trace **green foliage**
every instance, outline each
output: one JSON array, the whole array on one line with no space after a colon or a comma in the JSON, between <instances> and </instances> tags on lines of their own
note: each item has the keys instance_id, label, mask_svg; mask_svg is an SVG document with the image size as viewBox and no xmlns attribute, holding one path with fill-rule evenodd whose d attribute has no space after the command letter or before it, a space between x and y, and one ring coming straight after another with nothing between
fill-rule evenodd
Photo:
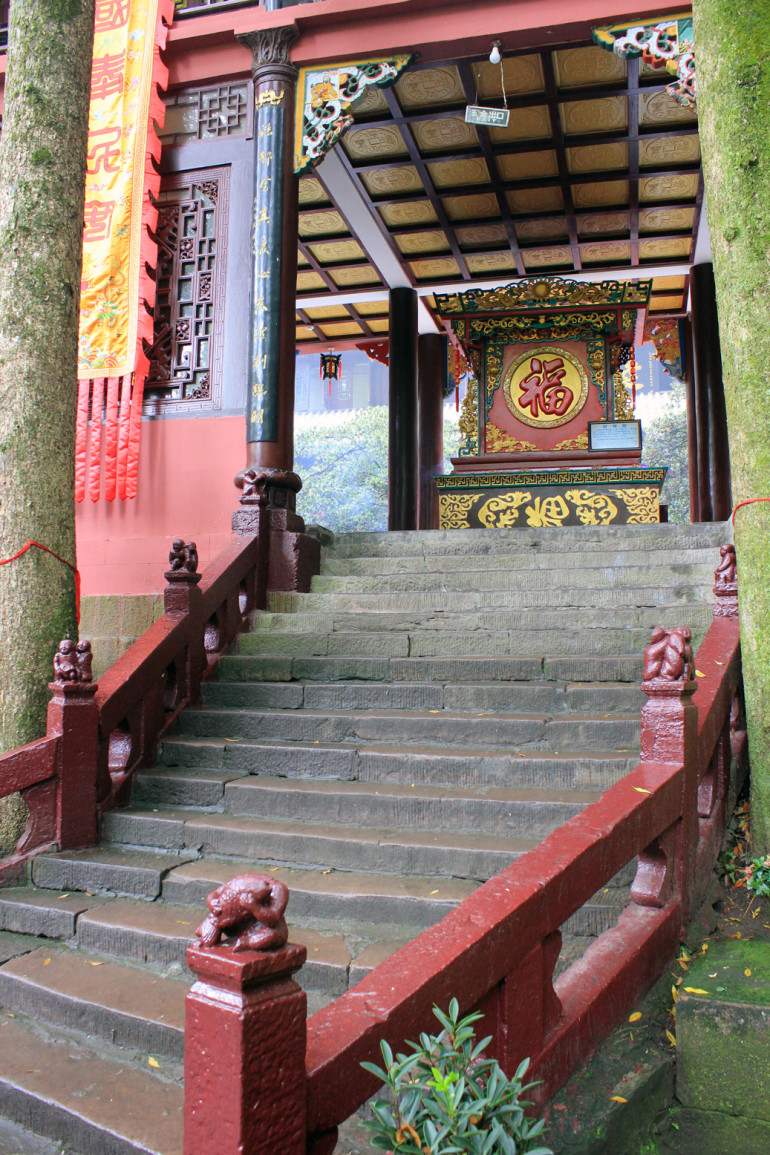
<instances>
[{"instance_id":1,"label":"green foliage","mask_svg":"<svg viewBox=\"0 0 770 1155\"><path fill-rule=\"evenodd\" d=\"M519 1097L536 1084L521 1085L530 1060L523 1061L510 1081L495 1061L480 1058L491 1038L476 1042L472 1024L482 1017L478 1012L459 1019L459 1004L453 999L446 1014L434 1006L434 1013L443 1030L436 1036L421 1034L419 1043L409 1043L413 1053L394 1056L386 1041L380 1043L386 1069L365 1062L361 1065L388 1086L393 1100L377 1100L371 1105L375 1118L363 1123L373 1134L372 1147L404 1155L554 1155L537 1141L544 1131L544 1122L525 1117L524 1109L532 1104Z\"/></svg>"},{"instance_id":2,"label":"green foliage","mask_svg":"<svg viewBox=\"0 0 770 1155\"><path fill-rule=\"evenodd\" d=\"M716 873L725 886L740 887L746 884L746 865L750 840L750 806L748 800L742 799L735 807L728 823L722 847L716 863Z\"/></svg>"},{"instance_id":3,"label":"green foliage","mask_svg":"<svg viewBox=\"0 0 770 1155\"><path fill-rule=\"evenodd\" d=\"M315 424L309 418L298 421L295 428L295 470L302 477L303 487L298 496L298 511L307 523L319 523L337 533L357 531L383 531L387 529L388 471L388 408L383 406L338 413L332 418L320 416ZM447 456L456 455L459 442L459 432L456 421L446 420L445 425L445 445Z\"/></svg>"},{"instance_id":4,"label":"green foliage","mask_svg":"<svg viewBox=\"0 0 770 1155\"><path fill-rule=\"evenodd\" d=\"M683 381L673 380L669 403L664 412L643 425L643 464L650 467L668 467L668 473L660 498L669 504L669 522L690 523L689 503L687 425L685 387Z\"/></svg>"},{"instance_id":5,"label":"green foliage","mask_svg":"<svg viewBox=\"0 0 770 1155\"><path fill-rule=\"evenodd\" d=\"M770 855L753 859L745 869L746 885L749 890L753 891L761 897L770 898Z\"/></svg>"}]
</instances>

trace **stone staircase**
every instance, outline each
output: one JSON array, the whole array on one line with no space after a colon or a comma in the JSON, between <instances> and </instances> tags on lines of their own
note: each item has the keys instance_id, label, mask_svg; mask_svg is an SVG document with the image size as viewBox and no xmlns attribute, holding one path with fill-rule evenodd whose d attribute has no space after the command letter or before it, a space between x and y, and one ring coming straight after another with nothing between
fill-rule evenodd
<instances>
[{"instance_id":1,"label":"stone staircase","mask_svg":"<svg viewBox=\"0 0 770 1155\"><path fill-rule=\"evenodd\" d=\"M641 661L653 625L689 625L698 643L711 620L713 574L725 526L671 526L353 534L334 539L310 594L277 594L221 663L218 680L205 687L202 708L187 711L153 768L137 777L131 808L104 816L102 844L90 850L42 855L33 863L32 885L0 891L0 1114L79 1155L181 1152L184 997L191 981L184 965L185 948L203 914L205 896L222 881L258 866L288 883L291 938L308 946L308 962L301 974L312 1011L344 992L391 952L437 920L475 888L587 805L638 761ZM593 899L564 926L563 968L615 920L627 899L628 870Z\"/></svg>"}]
</instances>

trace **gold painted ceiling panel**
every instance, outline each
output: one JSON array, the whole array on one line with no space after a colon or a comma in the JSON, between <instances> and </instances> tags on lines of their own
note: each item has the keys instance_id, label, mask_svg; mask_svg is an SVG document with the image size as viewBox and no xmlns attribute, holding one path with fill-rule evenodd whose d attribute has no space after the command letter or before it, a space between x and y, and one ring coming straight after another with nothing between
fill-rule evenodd
<instances>
[{"instance_id":1,"label":"gold painted ceiling panel","mask_svg":"<svg viewBox=\"0 0 770 1155\"><path fill-rule=\"evenodd\" d=\"M371 266L363 265L344 268L329 269L328 271L337 286L342 287L379 283L380 279L375 270Z\"/></svg>"},{"instance_id":2,"label":"gold painted ceiling panel","mask_svg":"<svg viewBox=\"0 0 770 1155\"><path fill-rule=\"evenodd\" d=\"M299 180L299 186L298 197L300 205L307 204L324 203L328 203L329 199L319 180L311 177L304 177Z\"/></svg>"},{"instance_id":3,"label":"gold painted ceiling panel","mask_svg":"<svg viewBox=\"0 0 770 1155\"><path fill-rule=\"evenodd\" d=\"M481 158L470 158L429 163L427 167L436 188L443 189L489 183L489 173L485 160Z\"/></svg>"},{"instance_id":4,"label":"gold painted ceiling panel","mask_svg":"<svg viewBox=\"0 0 770 1155\"><path fill-rule=\"evenodd\" d=\"M364 251L357 241L350 239L337 241L313 243L308 246L319 263L326 264L344 261L362 260L365 256Z\"/></svg>"},{"instance_id":5,"label":"gold painted ceiling panel","mask_svg":"<svg viewBox=\"0 0 770 1155\"><path fill-rule=\"evenodd\" d=\"M305 326L298 326L296 329L296 339L299 341L315 339L315 334L312 329Z\"/></svg>"},{"instance_id":6,"label":"gold painted ceiling panel","mask_svg":"<svg viewBox=\"0 0 770 1155\"><path fill-rule=\"evenodd\" d=\"M322 332L328 337L358 336L363 334L363 329L355 322L352 321L344 323L335 323L321 325Z\"/></svg>"},{"instance_id":7,"label":"gold painted ceiling panel","mask_svg":"<svg viewBox=\"0 0 770 1155\"><path fill-rule=\"evenodd\" d=\"M512 110L510 117L509 124L506 128L498 127L490 127L489 132L490 139L493 144L501 144L530 139L545 139L551 137L551 122L547 106L537 106Z\"/></svg>"},{"instance_id":8,"label":"gold painted ceiling panel","mask_svg":"<svg viewBox=\"0 0 770 1155\"><path fill-rule=\"evenodd\" d=\"M520 56L506 56L503 60L503 72L506 92L507 96L544 92L545 86L541 60L539 54ZM501 94L500 66L485 61L471 65L479 96L483 98L500 98Z\"/></svg>"},{"instance_id":9,"label":"gold painted ceiling panel","mask_svg":"<svg viewBox=\"0 0 770 1155\"><path fill-rule=\"evenodd\" d=\"M360 315L365 316L388 314L389 308L389 303L387 299L381 300L356 302L355 309Z\"/></svg>"},{"instance_id":10,"label":"gold painted ceiling panel","mask_svg":"<svg viewBox=\"0 0 770 1155\"><path fill-rule=\"evenodd\" d=\"M654 278L652 284L652 294L661 292L679 289L684 291L685 285L685 275L677 275L675 276L663 276Z\"/></svg>"},{"instance_id":11,"label":"gold painted ceiling panel","mask_svg":"<svg viewBox=\"0 0 770 1155\"><path fill-rule=\"evenodd\" d=\"M630 228L630 212L613 212L582 214L578 215L576 222L579 235L598 235L614 233L628 232Z\"/></svg>"},{"instance_id":12,"label":"gold painted ceiling panel","mask_svg":"<svg viewBox=\"0 0 770 1155\"><path fill-rule=\"evenodd\" d=\"M381 89L372 86L365 89L363 95L356 101L354 106L351 110L355 116L364 115L368 116L373 114L388 113L388 108L387 101L383 91Z\"/></svg>"},{"instance_id":13,"label":"gold painted ceiling panel","mask_svg":"<svg viewBox=\"0 0 770 1155\"><path fill-rule=\"evenodd\" d=\"M419 147L423 153L440 152L449 152L455 149L478 149L479 145L478 136L473 125L468 124L460 117L443 117L432 120L416 121L410 126Z\"/></svg>"},{"instance_id":14,"label":"gold painted ceiling panel","mask_svg":"<svg viewBox=\"0 0 770 1155\"><path fill-rule=\"evenodd\" d=\"M317 272L300 272L297 276L297 290L301 292L305 292L316 289L325 289L326 285L322 277Z\"/></svg>"},{"instance_id":15,"label":"gold painted ceiling panel","mask_svg":"<svg viewBox=\"0 0 770 1155\"><path fill-rule=\"evenodd\" d=\"M582 261L586 263L611 263L621 261L631 261L631 247L629 241L595 241L587 243L580 244L579 248Z\"/></svg>"},{"instance_id":16,"label":"gold painted ceiling panel","mask_svg":"<svg viewBox=\"0 0 770 1155\"><path fill-rule=\"evenodd\" d=\"M495 193L486 193L442 198L443 206L450 220L472 220L476 218L493 217L499 217L499 207Z\"/></svg>"},{"instance_id":17,"label":"gold painted ceiling panel","mask_svg":"<svg viewBox=\"0 0 770 1155\"><path fill-rule=\"evenodd\" d=\"M438 219L432 204L427 201L416 201L400 204L387 205L379 208L380 215L386 224L391 227L437 223Z\"/></svg>"},{"instance_id":18,"label":"gold painted ceiling panel","mask_svg":"<svg viewBox=\"0 0 770 1155\"><path fill-rule=\"evenodd\" d=\"M554 186L549 187L514 190L508 191L506 196L511 209L514 213L541 212L556 211L563 208L562 188Z\"/></svg>"},{"instance_id":19,"label":"gold painted ceiling panel","mask_svg":"<svg viewBox=\"0 0 770 1155\"><path fill-rule=\"evenodd\" d=\"M641 127L683 124L692 124L697 122L697 113L681 104L664 89L653 93L641 93L639 97L639 123Z\"/></svg>"},{"instance_id":20,"label":"gold painted ceiling panel","mask_svg":"<svg viewBox=\"0 0 770 1155\"><path fill-rule=\"evenodd\" d=\"M568 235L568 228L566 218L562 217L515 221L515 230L519 241L539 241L560 239Z\"/></svg>"},{"instance_id":21,"label":"gold painted ceiling panel","mask_svg":"<svg viewBox=\"0 0 770 1155\"><path fill-rule=\"evenodd\" d=\"M639 221L640 232L658 233L663 232L680 232L691 231L694 224L695 208L675 207L660 209L644 209L640 212Z\"/></svg>"},{"instance_id":22,"label":"gold painted ceiling panel","mask_svg":"<svg viewBox=\"0 0 770 1155\"><path fill-rule=\"evenodd\" d=\"M453 258L436 258L409 262L415 276L421 280L438 278L459 277L460 271L457 262Z\"/></svg>"},{"instance_id":23,"label":"gold painted ceiling panel","mask_svg":"<svg viewBox=\"0 0 770 1155\"><path fill-rule=\"evenodd\" d=\"M501 223L462 227L457 228L456 233L457 239L460 244L470 247L475 246L484 246L505 244L507 240L507 234L505 226Z\"/></svg>"},{"instance_id":24,"label":"gold painted ceiling panel","mask_svg":"<svg viewBox=\"0 0 770 1155\"><path fill-rule=\"evenodd\" d=\"M372 196L382 196L417 191L424 191L417 169L413 166L405 166L362 173L361 178Z\"/></svg>"},{"instance_id":25,"label":"gold painted ceiling panel","mask_svg":"<svg viewBox=\"0 0 770 1155\"><path fill-rule=\"evenodd\" d=\"M314 307L305 309L306 316L312 320L320 320L344 317L350 317L344 305L329 305L325 306Z\"/></svg>"},{"instance_id":26,"label":"gold painted ceiling panel","mask_svg":"<svg viewBox=\"0 0 770 1155\"><path fill-rule=\"evenodd\" d=\"M372 319L367 322L372 332L379 333L387 333L389 330L389 321L387 317L383 319Z\"/></svg>"},{"instance_id":27,"label":"gold painted ceiling panel","mask_svg":"<svg viewBox=\"0 0 770 1155\"><path fill-rule=\"evenodd\" d=\"M639 196L640 202L660 201L671 201L695 198L698 190L699 178L697 173L685 175L671 175L641 178L639 184Z\"/></svg>"},{"instance_id":28,"label":"gold painted ceiling panel","mask_svg":"<svg viewBox=\"0 0 770 1155\"><path fill-rule=\"evenodd\" d=\"M502 155L497 158L497 164L500 175L503 180L521 180L540 177L556 177L559 173L557 156L555 150L541 150L532 152Z\"/></svg>"},{"instance_id":29,"label":"gold painted ceiling panel","mask_svg":"<svg viewBox=\"0 0 770 1155\"><path fill-rule=\"evenodd\" d=\"M308 259L306 258L302 252L298 251L297 258L298 267L308 266L310 263Z\"/></svg>"},{"instance_id":30,"label":"gold painted ceiling panel","mask_svg":"<svg viewBox=\"0 0 770 1155\"><path fill-rule=\"evenodd\" d=\"M628 122L627 97L620 95L609 97L561 103L559 107L563 129L566 135L575 135L626 130Z\"/></svg>"},{"instance_id":31,"label":"gold painted ceiling panel","mask_svg":"<svg viewBox=\"0 0 770 1155\"><path fill-rule=\"evenodd\" d=\"M649 307L650 311L655 312L660 312L681 311L683 307L683 300L681 294L677 296L673 295L657 297L652 298Z\"/></svg>"},{"instance_id":32,"label":"gold painted ceiling panel","mask_svg":"<svg viewBox=\"0 0 770 1155\"><path fill-rule=\"evenodd\" d=\"M629 161L629 149L627 143L619 142L615 142L602 145L590 145L571 147L566 150L569 172L576 174L628 169Z\"/></svg>"},{"instance_id":33,"label":"gold painted ceiling panel","mask_svg":"<svg viewBox=\"0 0 770 1155\"><path fill-rule=\"evenodd\" d=\"M338 233L348 233L348 227L341 214L335 210L301 213L299 217L299 234L301 238Z\"/></svg>"},{"instance_id":34,"label":"gold painted ceiling panel","mask_svg":"<svg viewBox=\"0 0 770 1155\"><path fill-rule=\"evenodd\" d=\"M639 241L639 253L640 259L662 259L685 258L689 257L690 245L689 238L680 239L676 238L660 238L656 239L644 239Z\"/></svg>"},{"instance_id":35,"label":"gold painted ceiling panel","mask_svg":"<svg viewBox=\"0 0 770 1155\"><path fill-rule=\"evenodd\" d=\"M466 257L466 263L470 273L493 273L506 271L515 271L516 267L512 253L490 253L470 255Z\"/></svg>"},{"instance_id":36,"label":"gold painted ceiling panel","mask_svg":"<svg viewBox=\"0 0 770 1155\"><path fill-rule=\"evenodd\" d=\"M573 202L576 208L589 208L607 205L628 203L630 192L629 180L615 180L613 181L579 184L573 184L572 189Z\"/></svg>"},{"instance_id":37,"label":"gold painted ceiling panel","mask_svg":"<svg viewBox=\"0 0 770 1155\"><path fill-rule=\"evenodd\" d=\"M554 54L554 67L558 88L573 88L623 82L627 73L626 61L598 46L562 49Z\"/></svg>"},{"instance_id":38,"label":"gold painted ceiling panel","mask_svg":"<svg viewBox=\"0 0 770 1155\"><path fill-rule=\"evenodd\" d=\"M701 152L698 134L692 133L688 135L645 138L641 138L639 144L639 163L641 167L661 167L667 165L676 165L681 166L700 163Z\"/></svg>"},{"instance_id":39,"label":"gold painted ceiling panel","mask_svg":"<svg viewBox=\"0 0 770 1155\"><path fill-rule=\"evenodd\" d=\"M342 144L349 157L355 161L371 162L380 159L398 159L408 156L408 150L400 131L396 125L352 128L342 136Z\"/></svg>"},{"instance_id":40,"label":"gold painted ceiling panel","mask_svg":"<svg viewBox=\"0 0 770 1155\"><path fill-rule=\"evenodd\" d=\"M527 269L564 265L572 265L572 252L568 246L524 250L522 254Z\"/></svg>"},{"instance_id":41,"label":"gold painted ceiling panel","mask_svg":"<svg viewBox=\"0 0 770 1155\"><path fill-rule=\"evenodd\" d=\"M403 108L411 110L426 107L444 106L454 104L465 104L465 95L457 67L452 66L423 69L416 69L403 73L395 85L396 93Z\"/></svg>"},{"instance_id":42,"label":"gold painted ceiling panel","mask_svg":"<svg viewBox=\"0 0 770 1155\"><path fill-rule=\"evenodd\" d=\"M429 232L401 234L395 234L394 238L401 252L405 254L412 254L432 252L441 252L449 250L451 246L445 235L442 231L434 230Z\"/></svg>"}]
</instances>

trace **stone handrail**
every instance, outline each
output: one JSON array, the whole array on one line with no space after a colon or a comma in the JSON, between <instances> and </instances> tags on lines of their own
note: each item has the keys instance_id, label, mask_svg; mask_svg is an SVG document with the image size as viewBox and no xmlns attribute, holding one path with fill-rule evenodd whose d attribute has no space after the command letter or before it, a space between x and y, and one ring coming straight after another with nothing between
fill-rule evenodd
<instances>
[{"instance_id":1,"label":"stone handrail","mask_svg":"<svg viewBox=\"0 0 770 1155\"><path fill-rule=\"evenodd\" d=\"M185 1154L213 1148L221 1155L280 1150L283 1155L331 1155L339 1127L380 1085L360 1067L361 1060L378 1061L381 1038L395 1049L432 1026L432 1007L457 997L462 1014L477 1008L485 1014L484 1032L493 1035L492 1051L509 1074L528 1055L534 1077L543 1081L534 1096L543 1104L651 986L680 944L686 925L702 899L719 850L729 812L746 767L746 739L742 724L739 628L735 590L724 592L717 574L715 618L694 661L688 630L656 630L646 654L641 764L541 844L487 882L439 922L374 969L367 978L305 1023L306 998L292 977L304 960L304 948L289 944L270 952L237 952L227 945L188 948L188 965L199 978L188 996L185 1084ZM638 863L630 903L613 927L607 930L554 982L564 922L636 857ZM223 1126L222 1101L244 1105Z\"/></svg>"}]
</instances>

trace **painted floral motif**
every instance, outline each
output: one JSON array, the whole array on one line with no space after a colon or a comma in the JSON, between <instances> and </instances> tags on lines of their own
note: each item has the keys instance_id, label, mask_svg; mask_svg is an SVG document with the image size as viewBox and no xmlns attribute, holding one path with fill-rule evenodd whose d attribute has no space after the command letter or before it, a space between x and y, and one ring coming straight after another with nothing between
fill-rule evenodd
<instances>
[{"instance_id":1,"label":"painted floral motif","mask_svg":"<svg viewBox=\"0 0 770 1155\"><path fill-rule=\"evenodd\" d=\"M632 489L612 489L611 493L620 499L625 504L628 511L627 524L644 524L659 523L659 491L652 487L640 487Z\"/></svg>"},{"instance_id":2,"label":"painted floral motif","mask_svg":"<svg viewBox=\"0 0 770 1155\"><path fill-rule=\"evenodd\" d=\"M487 528L511 528L518 520L521 506L531 499L531 494L526 491L520 491L491 498L482 505L477 512L478 520Z\"/></svg>"},{"instance_id":3,"label":"painted floral motif","mask_svg":"<svg viewBox=\"0 0 770 1155\"><path fill-rule=\"evenodd\" d=\"M618 511L617 507L607 495L578 489L566 491L566 499L575 506L575 514L583 525L607 525L617 517Z\"/></svg>"},{"instance_id":4,"label":"painted floral motif","mask_svg":"<svg viewBox=\"0 0 770 1155\"><path fill-rule=\"evenodd\" d=\"M441 493L439 497L439 503L440 525L442 529L468 528L468 514L479 497L479 494L457 494L451 493L447 494Z\"/></svg>"}]
</instances>

